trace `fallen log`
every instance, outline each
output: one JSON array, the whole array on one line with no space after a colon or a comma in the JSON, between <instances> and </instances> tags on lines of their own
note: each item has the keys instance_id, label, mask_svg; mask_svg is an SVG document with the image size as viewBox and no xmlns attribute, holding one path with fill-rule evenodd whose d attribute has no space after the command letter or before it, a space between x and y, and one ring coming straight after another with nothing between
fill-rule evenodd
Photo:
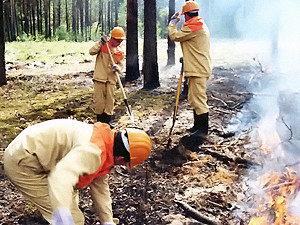
<instances>
[{"instance_id":1,"label":"fallen log","mask_svg":"<svg viewBox=\"0 0 300 225\"><path fill-rule=\"evenodd\" d=\"M210 225L218 225L220 224L216 222L203 215L198 211L196 210L186 203L181 201L175 200L173 200L178 206L184 210L187 215L200 222Z\"/></svg>"}]
</instances>

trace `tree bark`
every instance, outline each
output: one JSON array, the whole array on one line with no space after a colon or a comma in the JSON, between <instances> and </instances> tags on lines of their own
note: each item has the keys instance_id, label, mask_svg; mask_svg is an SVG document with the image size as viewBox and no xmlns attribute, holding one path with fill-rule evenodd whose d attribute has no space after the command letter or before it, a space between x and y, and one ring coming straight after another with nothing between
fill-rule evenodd
<instances>
[{"instance_id":1,"label":"tree bark","mask_svg":"<svg viewBox=\"0 0 300 225\"><path fill-rule=\"evenodd\" d=\"M65 7L66 21L66 27L68 33L70 30L69 20L68 5L68 0L65 0Z\"/></svg>"},{"instance_id":2,"label":"tree bark","mask_svg":"<svg viewBox=\"0 0 300 225\"><path fill-rule=\"evenodd\" d=\"M115 0L115 21L114 26L118 26L118 18L119 4L119 0Z\"/></svg>"},{"instance_id":3,"label":"tree bark","mask_svg":"<svg viewBox=\"0 0 300 225\"><path fill-rule=\"evenodd\" d=\"M175 42L170 39L168 35L168 48L167 52L168 56L167 65L174 65L175 63ZM169 22L171 18L175 13L175 0L169 0L169 20L168 20Z\"/></svg>"},{"instance_id":4,"label":"tree bark","mask_svg":"<svg viewBox=\"0 0 300 225\"><path fill-rule=\"evenodd\" d=\"M152 1L144 0L144 66L143 70L144 74L144 85L143 89L148 90L152 90L160 86L159 81L159 76L157 58L157 37L156 32L157 34L156 27L156 0Z\"/></svg>"},{"instance_id":5,"label":"tree bark","mask_svg":"<svg viewBox=\"0 0 300 225\"><path fill-rule=\"evenodd\" d=\"M0 0L0 36L0 86L7 84L5 68L5 44L4 23L4 19L3 14L4 16L3 4L3 0Z\"/></svg>"},{"instance_id":6,"label":"tree bark","mask_svg":"<svg viewBox=\"0 0 300 225\"><path fill-rule=\"evenodd\" d=\"M130 38L126 38L126 73L125 80L129 82L135 80L140 77L139 65L138 46L138 4L137 0L127 0L127 37L131 37Z\"/></svg>"},{"instance_id":7,"label":"tree bark","mask_svg":"<svg viewBox=\"0 0 300 225\"><path fill-rule=\"evenodd\" d=\"M77 17L76 2L77 2L76 0L72 0L72 25L73 37L76 42L77 40L77 26L76 28L77 22Z\"/></svg>"},{"instance_id":8,"label":"tree bark","mask_svg":"<svg viewBox=\"0 0 300 225\"><path fill-rule=\"evenodd\" d=\"M90 24L89 17L89 1L87 0L85 0L85 39L87 42L88 38L88 33Z\"/></svg>"},{"instance_id":9,"label":"tree bark","mask_svg":"<svg viewBox=\"0 0 300 225\"><path fill-rule=\"evenodd\" d=\"M11 22L11 39L12 41L16 41L16 24L15 9L15 2L14 0L10 0L10 6L11 12L10 10L11 19L10 24Z\"/></svg>"}]
</instances>

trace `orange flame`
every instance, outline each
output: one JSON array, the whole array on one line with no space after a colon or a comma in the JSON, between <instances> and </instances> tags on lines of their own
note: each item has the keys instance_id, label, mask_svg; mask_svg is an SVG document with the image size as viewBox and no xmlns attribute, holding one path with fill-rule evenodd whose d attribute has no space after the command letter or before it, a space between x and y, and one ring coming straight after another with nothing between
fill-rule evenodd
<instances>
[{"instance_id":1,"label":"orange flame","mask_svg":"<svg viewBox=\"0 0 300 225\"><path fill-rule=\"evenodd\" d=\"M260 182L263 188L266 193L263 199L256 201L260 204L257 209L257 214L260 215L255 217L250 221L249 225L271 225L269 224L278 225L300 225L300 218L289 214L288 209L288 201L293 199L295 193L299 191L300 184L299 180L296 175L291 169L287 168L286 172L284 174L280 174L276 172L271 172L261 177Z\"/></svg>"}]
</instances>

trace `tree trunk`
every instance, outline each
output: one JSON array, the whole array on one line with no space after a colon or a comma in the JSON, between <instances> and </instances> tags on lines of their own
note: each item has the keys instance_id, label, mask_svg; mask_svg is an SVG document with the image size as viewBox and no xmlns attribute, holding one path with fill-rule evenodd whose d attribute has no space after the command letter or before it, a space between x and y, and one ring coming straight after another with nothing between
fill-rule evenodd
<instances>
[{"instance_id":1,"label":"tree trunk","mask_svg":"<svg viewBox=\"0 0 300 225\"><path fill-rule=\"evenodd\" d=\"M126 38L126 73L125 80L130 82L140 77L139 65L138 46L138 4L137 0L127 0L127 37L131 37L130 38Z\"/></svg>"},{"instance_id":2,"label":"tree trunk","mask_svg":"<svg viewBox=\"0 0 300 225\"><path fill-rule=\"evenodd\" d=\"M36 14L35 16L36 12L35 14L36 10L35 12L36 6L36 1L32 1L31 10L32 14L31 12L32 18L32 26L33 34L36 38Z\"/></svg>"},{"instance_id":3,"label":"tree trunk","mask_svg":"<svg viewBox=\"0 0 300 225\"><path fill-rule=\"evenodd\" d=\"M118 26L118 18L119 4L119 0L115 0L115 21L114 26Z\"/></svg>"},{"instance_id":4,"label":"tree trunk","mask_svg":"<svg viewBox=\"0 0 300 225\"><path fill-rule=\"evenodd\" d=\"M53 36L54 36L56 31L57 25L57 17L56 19L57 15L56 0L52 0L52 20Z\"/></svg>"},{"instance_id":5,"label":"tree trunk","mask_svg":"<svg viewBox=\"0 0 300 225\"><path fill-rule=\"evenodd\" d=\"M111 30L111 3L109 0L107 7L107 22L108 32L112 31Z\"/></svg>"},{"instance_id":6,"label":"tree trunk","mask_svg":"<svg viewBox=\"0 0 300 225\"><path fill-rule=\"evenodd\" d=\"M90 24L89 17L89 1L87 0L85 0L85 39L87 42L88 38L88 33Z\"/></svg>"},{"instance_id":7,"label":"tree trunk","mask_svg":"<svg viewBox=\"0 0 300 225\"><path fill-rule=\"evenodd\" d=\"M28 3L27 5L28 1L27 3L28 0L23 0L23 10L24 26L24 31L28 36L29 32L29 23L28 14L29 16L28 9Z\"/></svg>"},{"instance_id":8,"label":"tree trunk","mask_svg":"<svg viewBox=\"0 0 300 225\"><path fill-rule=\"evenodd\" d=\"M48 27L49 35L50 39L52 35L51 30L51 0L49 0L47 1L48 7L48 25L49 29Z\"/></svg>"},{"instance_id":9,"label":"tree trunk","mask_svg":"<svg viewBox=\"0 0 300 225\"><path fill-rule=\"evenodd\" d=\"M4 23L4 19L3 14L4 16L3 4L3 0L0 0L0 36L0 86L7 84L5 68L5 44Z\"/></svg>"},{"instance_id":10,"label":"tree trunk","mask_svg":"<svg viewBox=\"0 0 300 225\"><path fill-rule=\"evenodd\" d=\"M167 52L168 54L168 58L167 65L174 65L175 63L175 42L170 39L168 35L168 48ZM168 20L169 22L171 18L175 13L175 0L169 0L169 20Z\"/></svg>"},{"instance_id":11,"label":"tree trunk","mask_svg":"<svg viewBox=\"0 0 300 225\"><path fill-rule=\"evenodd\" d=\"M5 27L4 28L5 34L4 32L4 37L6 37L6 40L10 42L11 40L11 31L10 26L11 28L10 21L11 21L10 18L11 18L10 13L10 9L9 2L7 2L3 4L3 17L4 15L3 19Z\"/></svg>"},{"instance_id":12,"label":"tree trunk","mask_svg":"<svg viewBox=\"0 0 300 225\"><path fill-rule=\"evenodd\" d=\"M15 14L16 16L15 11L15 2L14 0L10 0L10 6L11 12L10 10L11 20L10 22L11 26L11 39L12 41L16 41L16 18Z\"/></svg>"},{"instance_id":13,"label":"tree trunk","mask_svg":"<svg viewBox=\"0 0 300 225\"><path fill-rule=\"evenodd\" d=\"M65 0L65 7L66 21L66 27L68 33L70 30L69 20L68 5L68 0Z\"/></svg>"},{"instance_id":14,"label":"tree trunk","mask_svg":"<svg viewBox=\"0 0 300 225\"><path fill-rule=\"evenodd\" d=\"M57 26L59 27L61 24L61 0L58 0L57 15L58 19L57 20Z\"/></svg>"},{"instance_id":15,"label":"tree trunk","mask_svg":"<svg viewBox=\"0 0 300 225\"><path fill-rule=\"evenodd\" d=\"M49 0L45 0L44 3L44 15L45 31L45 38L47 39L49 38L49 34L48 19L48 8L47 1Z\"/></svg>"},{"instance_id":16,"label":"tree trunk","mask_svg":"<svg viewBox=\"0 0 300 225\"><path fill-rule=\"evenodd\" d=\"M37 12L37 29L39 34L43 33L42 32L42 21L41 23L42 19L42 12L40 2L42 0L36 0L36 4L37 10L36 8Z\"/></svg>"},{"instance_id":17,"label":"tree trunk","mask_svg":"<svg viewBox=\"0 0 300 225\"><path fill-rule=\"evenodd\" d=\"M82 39L80 40L83 40L84 34L84 19L83 12L84 14L83 7L84 9L83 4L83 0L78 0L79 8L78 12L80 23L80 27L81 35Z\"/></svg>"},{"instance_id":18,"label":"tree trunk","mask_svg":"<svg viewBox=\"0 0 300 225\"><path fill-rule=\"evenodd\" d=\"M72 0L72 25L73 37L76 42L77 40L77 27L76 29L77 19L76 0Z\"/></svg>"},{"instance_id":19,"label":"tree trunk","mask_svg":"<svg viewBox=\"0 0 300 225\"><path fill-rule=\"evenodd\" d=\"M144 89L147 90L152 90L160 86L159 81L159 76L157 58L157 39L156 32L157 34L156 27L156 0L151 1L147 0L144 0L144 56L144 69L143 67L144 75Z\"/></svg>"}]
</instances>

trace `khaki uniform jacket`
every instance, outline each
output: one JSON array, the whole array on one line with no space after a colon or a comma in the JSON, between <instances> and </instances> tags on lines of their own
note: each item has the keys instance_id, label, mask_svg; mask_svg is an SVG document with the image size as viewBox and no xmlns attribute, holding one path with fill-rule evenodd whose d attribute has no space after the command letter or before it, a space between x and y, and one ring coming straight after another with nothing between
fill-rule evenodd
<instances>
[{"instance_id":1,"label":"khaki uniform jacket","mask_svg":"<svg viewBox=\"0 0 300 225\"><path fill-rule=\"evenodd\" d=\"M109 53L107 48L107 44L103 46L102 45L101 41L98 41L89 51L90 55L97 55L94 69L94 73L93 80L101 82L109 82L112 84L116 84L117 80L116 74L114 72L112 67L113 67ZM110 46L111 52L113 55L114 61L118 68L119 73L122 72L123 68L124 68L123 64L124 58L124 53L119 45L114 51ZM111 44L108 42L109 45Z\"/></svg>"},{"instance_id":2,"label":"khaki uniform jacket","mask_svg":"<svg viewBox=\"0 0 300 225\"><path fill-rule=\"evenodd\" d=\"M180 42L183 54L184 68L184 76L209 77L211 74L211 70L210 43L210 36L209 31L207 27L202 18L198 17L193 17L184 24L183 28L177 31L177 27L175 23L170 23L168 28L168 32L170 39L176 42ZM202 29L199 29L200 25Z\"/></svg>"},{"instance_id":3,"label":"khaki uniform jacket","mask_svg":"<svg viewBox=\"0 0 300 225\"><path fill-rule=\"evenodd\" d=\"M90 142L93 130L93 125L73 120L65 119L56 119L40 123L29 127L19 134L7 148L5 152L5 157L13 158L16 162L20 162L25 155L29 153L36 156L43 170L38 173L48 173L48 185L51 204L54 210L58 207L64 207L71 208L72 200L72 195L77 185L80 176L94 173L98 168L101 163L101 151L97 145ZM113 216L108 181L108 174L95 179L90 185L93 202L97 213L100 218L101 222L113 222Z\"/></svg>"}]
</instances>

